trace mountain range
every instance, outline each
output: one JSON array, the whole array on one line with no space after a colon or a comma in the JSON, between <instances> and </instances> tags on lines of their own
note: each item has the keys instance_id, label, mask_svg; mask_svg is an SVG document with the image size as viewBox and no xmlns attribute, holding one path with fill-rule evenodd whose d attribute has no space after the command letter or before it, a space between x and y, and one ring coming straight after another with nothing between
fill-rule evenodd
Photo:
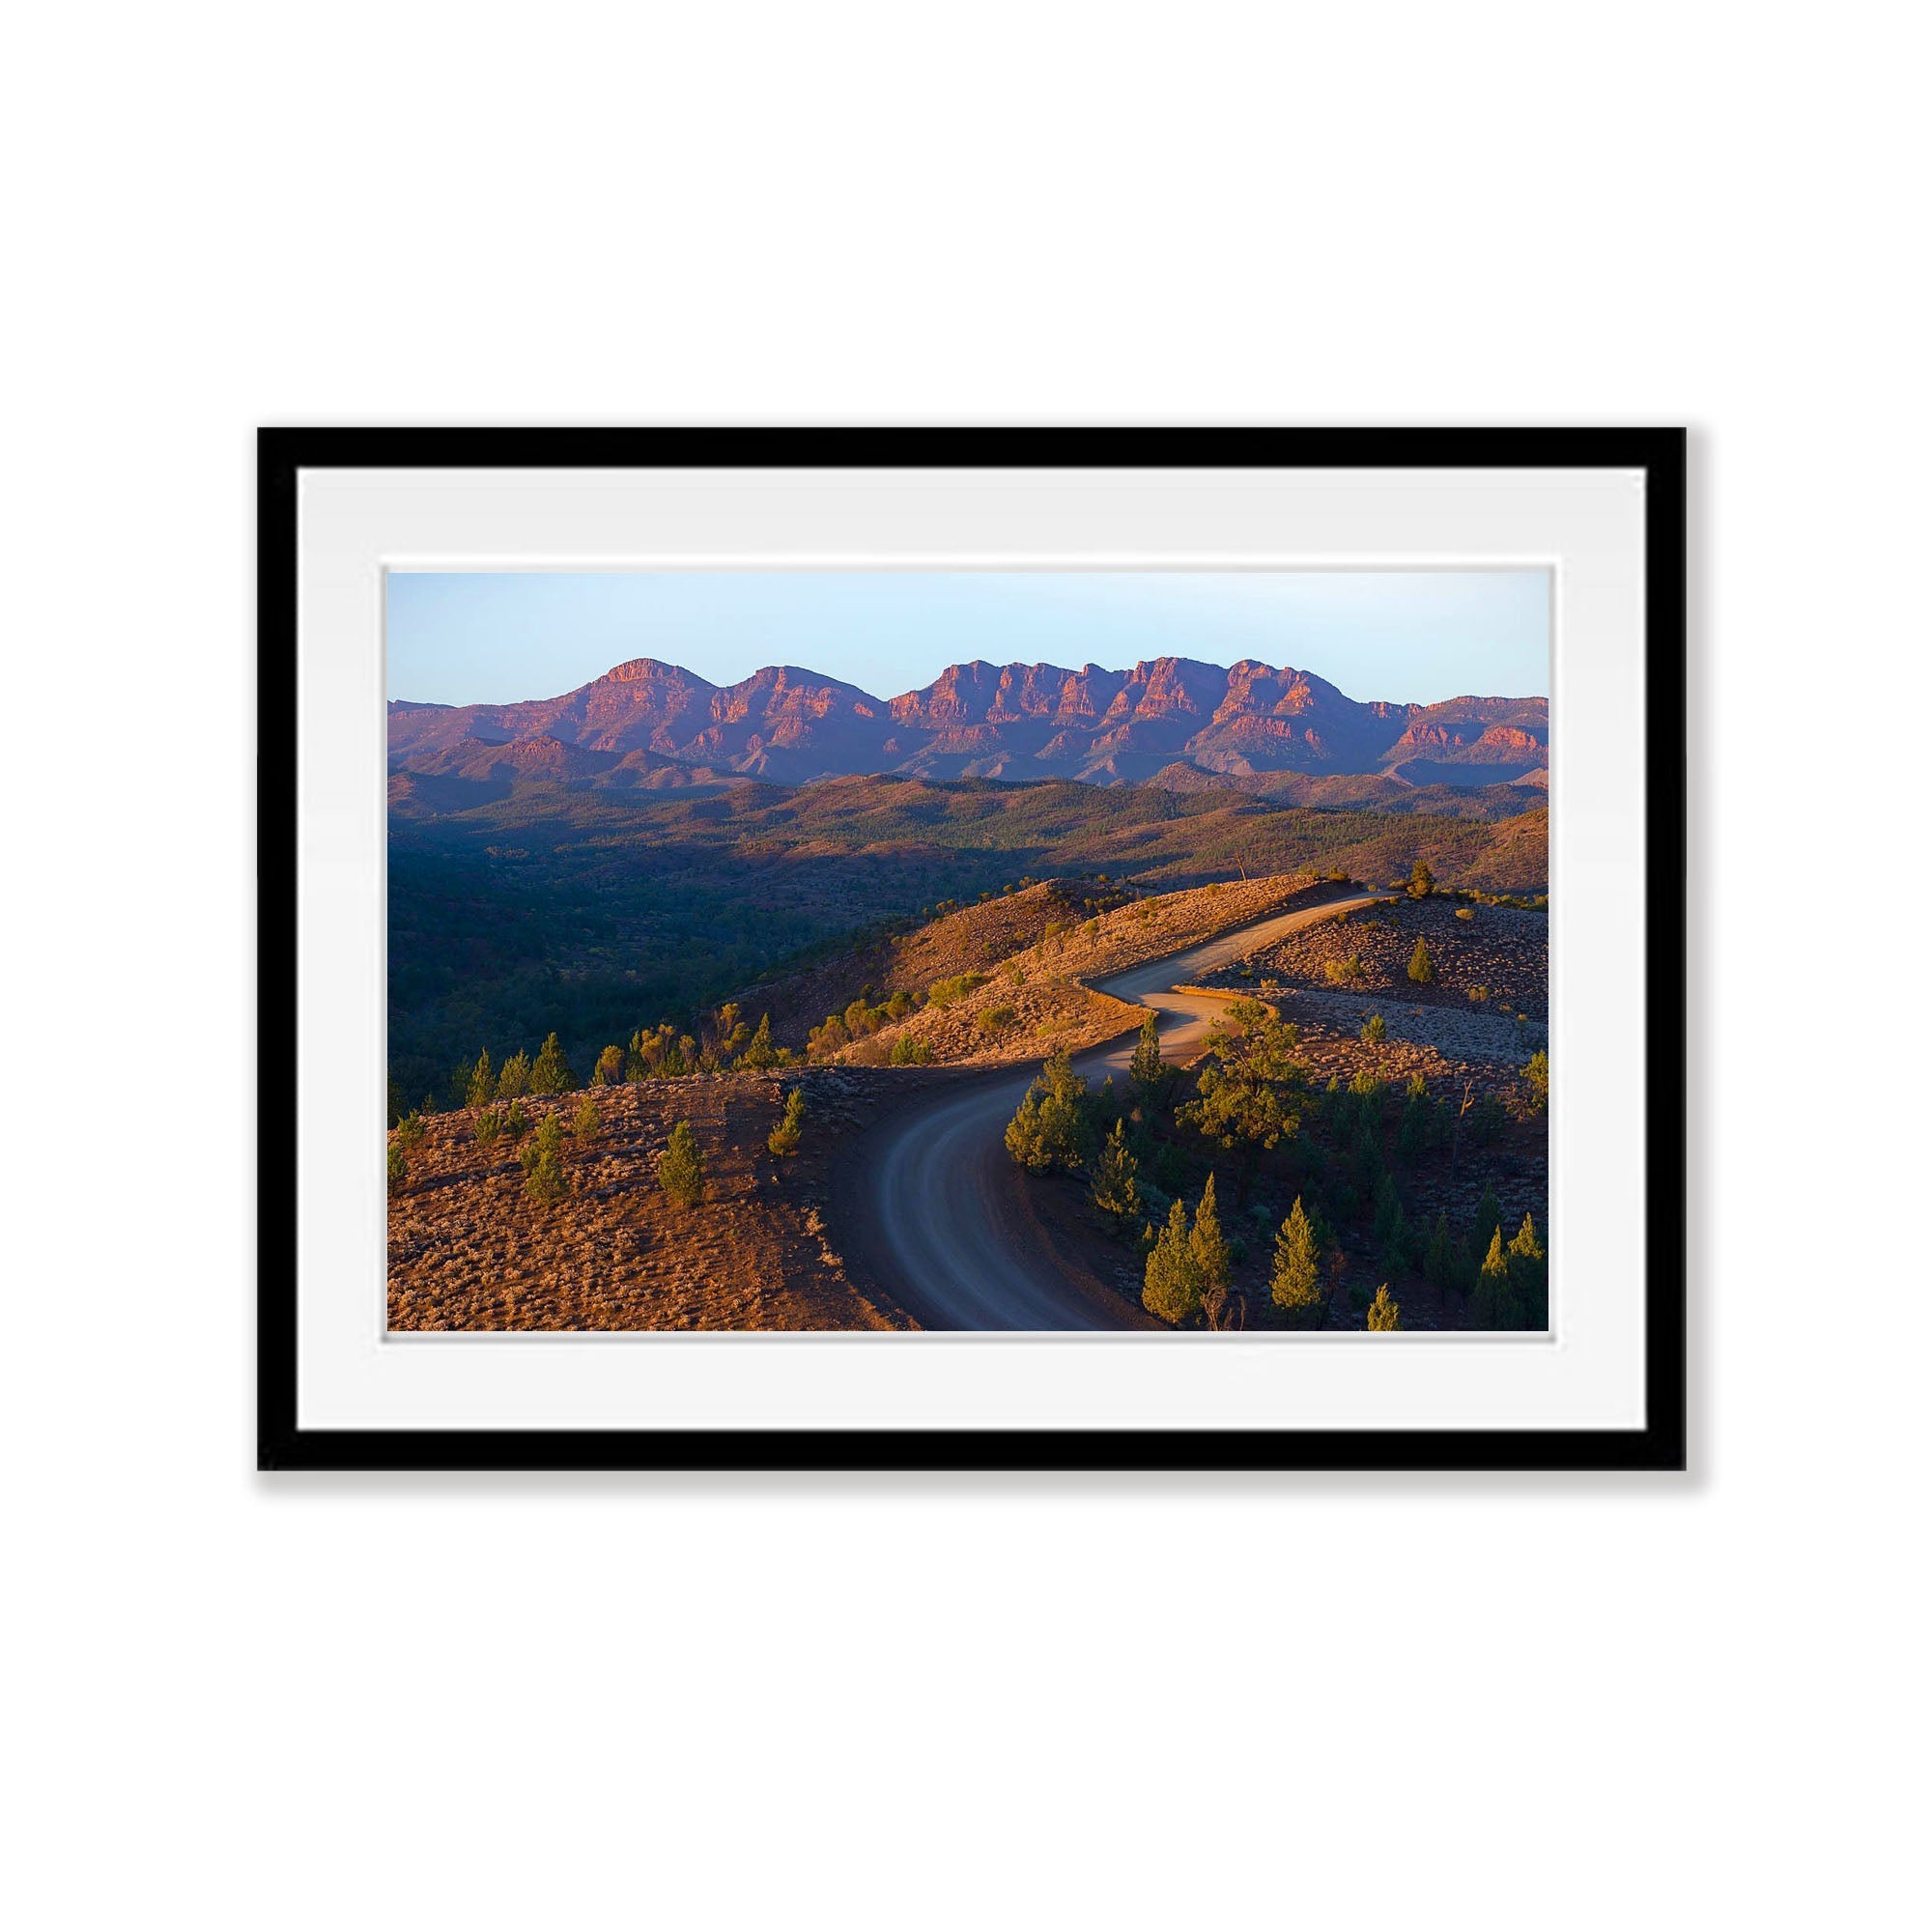
<instances>
[{"instance_id":1,"label":"mountain range","mask_svg":"<svg viewBox=\"0 0 1932 1932\"><path fill-rule=\"evenodd\" d=\"M1166 656L1121 670L975 662L951 667L925 687L887 699L799 667L772 667L722 688L677 666L640 657L561 696L508 704L446 705L392 699L387 719L390 770L433 777L670 787L745 779L795 785L828 778L886 774L930 779L1059 780L1191 788L1207 777L1251 781L1270 774L1370 775L1406 785L1544 784L1548 766L1548 701L1541 697L1463 696L1434 704L1356 701L1315 673L1244 660L1229 668Z\"/></svg>"}]
</instances>

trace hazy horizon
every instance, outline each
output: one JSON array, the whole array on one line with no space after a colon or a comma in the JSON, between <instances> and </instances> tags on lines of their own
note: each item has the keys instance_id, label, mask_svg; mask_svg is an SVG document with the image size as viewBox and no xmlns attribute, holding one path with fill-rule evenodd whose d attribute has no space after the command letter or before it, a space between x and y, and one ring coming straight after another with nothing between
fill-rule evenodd
<instances>
[{"instance_id":1,"label":"hazy horizon","mask_svg":"<svg viewBox=\"0 0 1932 1932\"><path fill-rule=\"evenodd\" d=\"M1225 667L1244 658L1315 673L1355 700L1433 703L1456 696L1548 696L1548 574L1530 571L706 571L437 573L391 571L386 581L387 696L392 699L460 705L548 698L589 682L621 662L647 657L675 664L718 686L734 684L770 666L790 665L848 683L882 700L928 685L947 666L975 660L1125 669L1145 659L1181 656Z\"/></svg>"}]
</instances>

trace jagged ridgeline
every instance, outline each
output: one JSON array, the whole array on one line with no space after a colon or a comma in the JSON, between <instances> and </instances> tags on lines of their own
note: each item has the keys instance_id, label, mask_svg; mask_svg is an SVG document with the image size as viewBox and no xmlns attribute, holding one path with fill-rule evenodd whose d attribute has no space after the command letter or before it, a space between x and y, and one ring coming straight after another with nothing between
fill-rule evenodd
<instances>
[{"instance_id":1,"label":"jagged ridgeline","mask_svg":"<svg viewBox=\"0 0 1932 1932\"><path fill-rule=\"evenodd\" d=\"M1438 704L1359 703L1310 673L1245 663L1228 668L1165 658L1126 671L970 664L890 701L790 667L723 688L656 660L636 660L561 697L510 705L389 707L389 975L391 1074L409 1096L443 1088L456 1062L534 1049L554 1030L580 1059L660 1019L677 1021L773 974L915 925L941 901L969 902L1040 877L1104 875L1104 891L1161 891L1251 873L1340 868L1374 881L1405 875L1420 857L1445 886L1531 894L1547 886L1546 700L1473 696Z\"/></svg>"},{"instance_id":2,"label":"jagged ridgeline","mask_svg":"<svg viewBox=\"0 0 1932 1932\"><path fill-rule=\"evenodd\" d=\"M978 662L952 667L928 686L886 700L798 667L773 667L723 688L668 663L634 660L559 697L504 705L390 704L388 744L393 764L427 777L538 777L632 788L709 782L730 775L794 784L834 777L892 773L927 779L1073 780L1091 783L1173 782L1276 775L1387 777L1402 784L1540 782L1548 761L1547 699L1465 696L1432 705L1356 701L1313 673L1245 660L1230 668L1167 657L1121 670Z\"/></svg>"}]
</instances>

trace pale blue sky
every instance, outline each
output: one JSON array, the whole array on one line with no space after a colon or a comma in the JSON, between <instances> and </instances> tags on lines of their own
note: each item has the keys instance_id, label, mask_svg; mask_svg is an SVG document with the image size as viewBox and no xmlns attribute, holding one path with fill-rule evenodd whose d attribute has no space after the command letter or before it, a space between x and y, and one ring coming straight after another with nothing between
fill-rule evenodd
<instances>
[{"instance_id":1,"label":"pale blue sky","mask_svg":"<svg viewBox=\"0 0 1932 1932\"><path fill-rule=\"evenodd\" d=\"M1227 666L1244 657L1316 672L1354 698L1432 702L1458 696L1542 696L1548 690L1548 578L1544 571L1132 572L744 571L717 572L389 574L387 593L388 696L445 703L504 702L554 696L584 684L623 660L648 656L679 665L715 684L731 684L769 665L799 665L887 698L928 683L948 665L973 659L1123 668L1139 660L1173 654Z\"/></svg>"}]
</instances>

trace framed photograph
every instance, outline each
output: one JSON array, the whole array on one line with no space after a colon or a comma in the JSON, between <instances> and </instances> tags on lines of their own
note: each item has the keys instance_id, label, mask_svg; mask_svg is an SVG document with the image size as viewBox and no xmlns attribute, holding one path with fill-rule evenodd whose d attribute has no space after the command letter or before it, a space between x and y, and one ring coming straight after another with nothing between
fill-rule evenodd
<instances>
[{"instance_id":1,"label":"framed photograph","mask_svg":"<svg viewBox=\"0 0 1932 1932\"><path fill-rule=\"evenodd\" d=\"M1681 430L541 431L269 430L259 436L260 1103L259 1460L262 1468L1683 1468L1686 1455L1684 1179L1685 442Z\"/></svg>"}]
</instances>

